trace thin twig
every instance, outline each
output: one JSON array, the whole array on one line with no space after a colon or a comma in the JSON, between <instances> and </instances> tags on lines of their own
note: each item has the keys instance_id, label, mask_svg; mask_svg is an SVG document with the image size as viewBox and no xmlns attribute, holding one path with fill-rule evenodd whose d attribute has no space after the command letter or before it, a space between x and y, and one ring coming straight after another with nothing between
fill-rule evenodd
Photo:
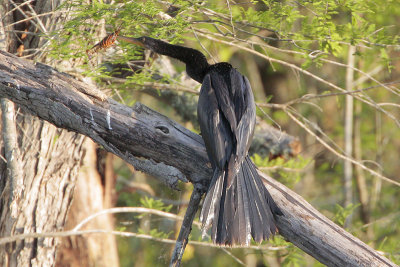
<instances>
[{"instance_id":1,"label":"thin twig","mask_svg":"<svg viewBox=\"0 0 400 267\"><path fill-rule=\"evenodd\" d=\"M29 4L35 0L29 0L27 1L26 1L22 3L21 4L16 6L5 13L4 16L5 17L10 14L14 12L15 10L19 9L23 6ZM19 21L15 23L14 23L10 25L10 24L6 26L10 26L12 25L21 22Z\"/></svg>"},{"instance_id":2,"label":"thin twig","mask_svg":"<svg viewBox=\"0 0 400 267\"><path fill-rule=\"evenodd\" d=\"M231 9L229 1L231 0L226 0L230 15L229 18L230 16L230 22L232 29L233 36L236 36L234 23L233 22L232 9Z\"/></svg>"},{"instance_id":3,"label":"thin twig","mask_svg":"<svg viewBox=\"0 0 400 267\"><path fill-rule=\"evenodd\" d=\"M190 27L195 37L202 48L211 58L214 62L215 63L217 63L216 59L214 57L207 49L202 43L198 37L196 33L196 31L194 31L192 27Z\"/></svg>"},{"instance_id":4,"label":"thin twig","mask_svg":"<svg viewBox=\"0 0 400 267\"><path fill-rule=\"evenodd\" d=\"M130 85L134 85L140 87L144 89L149 88L149 89L170 90L186 92L198 95L199 91L191 89L191 88L177 84L168 84L152 82L145 82L141 84L134 83L129 80L124 78L110 77L106 77L105 80L110 81L116 83L122 83L120 84L129 83Z\"/></svg>"},{"instance_id":5,"label":"thin twig","mask_svg":"<svg viewBox=\"0 0 400 267\"><path fill-rule=\"evenodd\" d=\"M323 61L332 64L347 68L349 68L355 71L360 73L365 76L369 79L375 82L382 87L383 87L392 93L398 96L400 96L400 94L384 84L385 83L382 83L378 80L373 77L369 74L349 64L345 64L334 61L327 59L323 59L322 57L321 61Z\"/></svg>"},{"instance_id":6,"label":"thin twig","mask_svg":"<svg viewBox=\"0 0 400 267\"><path fill-rule=\"evenodd\" d=\"M118 208L113 208L102 210L93 214L89 216L83 220L72 229L71 231L78 232L82 227L82 226L86 224L93 219L98 216L106 214L121 213L143 213L152 214L156 215L175 220L179 220L180 221L184 220L184 218L180 216L170 213L152 209L140 207L116 207ZM227 250L225 248L221 247L222 250L236 261L241 264L243 265L243 262ZM200 230L201 226L201 223L197 221L193 221L192 224L197 226ZM200 243L204 243L206 242L202 242Z\"/></svg>"},{"instance_id":7,"label":"thin twig","mask_svg":"<svg viewBox=\"0 0 400 267\"><path fill-rule=\"evenodd\" d=\"M0 238L0 245L4 245L10 243L31 238L48 238L67 237L83 235L88 234L111 234L120 236L125 237L133 237L171 244L175 244L176 241L172 239L160 238L145 234L141 234L130 232L114 231L110 230L98 229L89 229L91 230L71 231L51 232L33 233L29 233L16 235L5 237ZM263 246L250 246L249 248L262 251L265 250L270 251L274 251L283 250L288 248L288 246L275 247ZM223 248L229 248L233 249L234 247L216 245L212 243L195 241L191 241L191 244L194 245L206 247Z\"/></svg>"},{"instance_id":8,"label":"thin twig","mask_svg":"<svg viewBox=\"0 0 400 267\"><path fill-rule=\"evenodd\" d=\"M277 165L273 166L269 166L259 167L257 168L263 171L269 171L282 170L286 172L302 173L306 171L310 166L310 163L313 161L311 161L307 163L307 165L302 168L297 169L295 168L290 168Z\"/></svg>"},{"instance_id":9,"label":"thin twig","mask_svg":"<svg viewBox=\"0 0 400 267\"><path fill-rule=\"evenodd\" d=\"M360 227L359 228L363 229L368 227L374 224L379 223L383 221L387 221L392 220L392 219L397 217L400 216L400 212L397 212L390 214L387 216L379 218L380 219L375 220L363 225Z\"/></svg>"},{"instance_id":10,"label":"thin twig","mask_svg":"<svg viewBox=\"0 0 400 267\"><path fill-rule=\"evenodd\" d=\"M391 179L390 179L375 171L369 168L352 158L353 157L346 156L338 152L334 149L321 138L312 131L309 128L293 115L291 111L290 112L288 108L283 109L287 115L301 127L305 130L315 138L326 148L340 158L347 160L363 169L367 171L378 178L395 185L400 186L400 183Z\"/></svg>"},{"instance_id":11,"label":"thin twig","mask_svg":"<svg viewBox=\"0 0 400 267\"><path fill-rule=\"evenodd\" d=\"M41 31L47 35L47 30L42 21L38 16L38 15L34 9L32 7L30 3L28 6L28 7L32 13L41 29Z\"/></svg>"},{"instance_id":12,"label":"thin twig","mask_svg":"<svg viewBox=\"0 0 400 267\"><path fill-rule=\"evenodd\" d=\"M284 38L262 37L263 39L267 39L275 41L284 42L288 42L293 44L303 50L309 50L304 48L303 48L296 45L296 42L319 42L322 40L316 39L312 39L296 40L289 38ZM233 21L233 23L242 25L259 29L260 30L266 30L274 33L279 36L282 34L277 30L267 28L250 23L247 21ZM215 16L230 22L229 16L206 8L199 8L203 13L208 16ZM332 41L349 46L354 45L354 46L369 49L371 49L371 47L359 43L355 44L350 43L345 41L333 40L329 37L325 37L325 41ZM372 46L391 47L400 47L400 45L382 44L377 43L373 43L363 39L357 39L361 42L367 43ZM288 33L287 36L293 35L293 33ZM240 28L236 28L238 31L243 30ZM248 34L254 35L256 34L248 32ZM226 23L219 21L214 21L220 23ZM205 22L207 21L202 21Z\"/></svg>"},{"instance_id":13,"label":"thin twig","mask_svg":"<svg viewBox=\"0 0 400 267\"><path fill-rule=\"evenodd\" d=\"M14 103L9 100L3 97L1 100L2 124L2 131L4 143L4 152L7 164L7 178L9 185L10 197L8 205L10 206L11 211L11 215L14 216L18 209L18 202L23 194L24 188L20 153L18 143L18 136L16 126L16 122L15 107Z\"/></svg>"},{"instance_id":14,"label":"thin twig","mask_svg":"<svg viewBox=\"0 0 400 267\"><path fill-rule=\"evenodd\" d=\"M261 110L261 111L265 117L272 121L278 128L280 132L283 132L281 127L279 123L277 122L270 116L261 108L260 107L258 104L259 103L256 103L256 107L260 110Z\"/></svg>"},{"instance_id":15,"label":"thin twig","mask_svg":"<svg viewBox=\"0 0 400 267\"><path fill-rule=\"evenodd\" d=\"M270 44L264 43L263 43L251 40L243 39L236 37L230 37L222 34L218 34L210 32L207 32L207 35L208 34L212 34L212 35L230 39L230 40L234 41L234 40L248 44L252 45L256 45L270 49L276 51L283 53L296 54L304 56L308 54L307 53L291 50L284 49L269 45ZM379 84L384 87L384 88L397 95L399 95L399 93L398 93L381 82L373 77L369 74L353 66L351 66L331 60L323 58L320 58L321 61L346 68L350 68L357 72L362 74L364 78L365 77ZM201 31L199 32L205 33L204 31L197 29L197 31ZM255 34L251 34L253 35L262 38L262 36L259 36ZM313 53L317 51L312 51L309 55L313 54Z\"/></svg>"},{"instance_id":16,"label":"thin twig","mask_svg":"<svg viewBox=\"0 0 400 267\"><path fill-rule=\"evenodd\" d=\"M113 208L102 210L93 214L89 216L83 220L72 229L71 231L76 231L80 230L83 226L84 225L96 217L102 215L106 214L119 213L146 213L160 216L176 220L183 220L183 217L175 215L171 213L165 212L158 210L141 207L116 207L118 208ZM200 223L196 223L199 225L200 227Z\"/></svg>"},{"instance_id":17,"label":"thin twig","mask_svg":"<svg viewBox=\"0 0 400 267\"><path fill-rule=\"evenodd\" d=\"M318 81L323 83L339 91L344 92L348 92L339 86L320 77L294 64L281 60L267 56L259 52L247 47L223 40L217 39L213 37L209 36L198 31L198 34L210 40L222 43L228 45L236 47L256 55L267 60L272 61L291 68L296 70L304 74L313 78ZM353 96L363 102L375 108L380 111L393 120L398 127L400 127L400 121L392 114L382 108L376 103L370 99L366 99L358 95Z\"/></svg>"},{"instance_id":18,"label":"thin twig","mask_svg":"<svg viewBox=\"0 0 400 267\"><path fill-rule=\"evenodd\" d=\"M353 152L353 128L354 106L354 100L351 94L347 94L345 100L345 109L344 120L345 124L344 131L344 137L345 155L352 158ZM343 168L344 184L344 199L345 197L344 205L347 206L353 202L353 167L350 161L346 160L345 159ZM356 49L354 46L350 46L348 50L348 68L346 68L346 91L351 92L353 88L354 75L355 55ZM350 224L352 219L351 213L346 219L344 225L346 227Z\"/></svg>"},{"instance_id":19,"label":"thin twig","mask_svg":"<svg viewBox=\"0 0 400 267\"><path fill-rule=\"evenodd\" d=\"M278 108L282 109L289 106L299 103L302 103L308 100L313 99L320 99L328 97L337 96L353 95L362 92L373 89L376 89L382 87L381 85L373 85L375 86L371 86L364 88L355 90L347 92L341 92L325 94L307 94L302 96L302 97L294 99L282 104L266 103L256 103L261 107ZM400 80L399 80L391 82L385 83L385 85L391 85L400 83ZM382 105L382 103L377 103L377 105Z\"/></svg>"},{"instance_id":20,"label":"thin twig","mask_svg":"<svg viewBox=\"0 0 400 267\"><path fill-rule=\"evenodd\" d=\"M9 0L17 9L25 18L29 18L29 17L13 0ZM40 28L33 20L32 23L35 27L39 29Z\"/></svg>"}]
</instances>

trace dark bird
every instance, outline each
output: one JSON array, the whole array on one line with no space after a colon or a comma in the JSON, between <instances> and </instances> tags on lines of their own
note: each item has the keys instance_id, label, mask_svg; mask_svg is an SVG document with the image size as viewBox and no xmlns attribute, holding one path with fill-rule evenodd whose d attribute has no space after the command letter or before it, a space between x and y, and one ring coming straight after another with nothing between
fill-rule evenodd
<instances>
[{"instance_id":1,"label":"dark bird","mask_svg":"<svg viewBox=\"0 0 400 267\"><path fill-rule=\"evenodd\" d=\"M202 135L213 170L213 175L203 205L200 217L203 227L203 235L212 226L211 237L214 243L225 245L249 245L252 237L257 242L267 239L277 231L273 214L283 215L267 190L258 174L257 169L248 155L248 150L252 140L256 119L254 98L248 79L240 73L228 63L224 62L210 65L203 54L195 49L169 44L163 41L147 37L133 38L118 36L119 40L130 42L160 54L172 57L185 63L187 74L193 79L202 84L198 105L198 118Z\"/></svg>"}]
</instances>

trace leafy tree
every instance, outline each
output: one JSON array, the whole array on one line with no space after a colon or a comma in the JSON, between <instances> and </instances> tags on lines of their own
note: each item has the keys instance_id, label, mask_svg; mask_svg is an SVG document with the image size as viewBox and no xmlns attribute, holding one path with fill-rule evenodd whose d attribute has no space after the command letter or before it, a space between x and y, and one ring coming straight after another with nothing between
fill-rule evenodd
<instances>
[{"instance_id":1,"label":"leafy tree","mask_svg":"<svg viewBox=\"0 0 400 267\"><path fill-rule=\"evenodd\" d=\"M108 33L120 29L120 36L149 36L177 44L183 44L203 51L211 61L229 61L250 79L256 97L259 118L300 138L303 148L301 154L293 159L288 156L272 159L267 155L254 154L253 158L259 167L294 189L330 218L398 264L400 260L399 252L399 167L397 161L400 144L398 90L399 64L398 60L400 1L333 1L184 1L178 0L173 2L157 1L91 1L67 1L59 8L70 11L71 17L60 30L52 32L50 55L56 60L70 61L81 60L80 75L91 77L110 92L115 99L130 104L140 100L198 131L195 116L191 116L199 85L186 81L183 64L144 52L141 48L119 41L113 48L90 57L85 53L98 41L99 22L104 20ZM182 261L189 266L224 266L257 261L267 265L302 266L321 265L279 236L268 242L275 250L240 249L226 250L189 245ZM192 188L183 185L180 193L167 189L156 181L132 171L121 161L115 160L114 165L120 178L118 184L118 206L139 206L180 214ZM155 266L168 264L171 247L159 241L119 238L120 266ZM164 239L173 239L176 225L169 220L146 214L138 216L126 214L117 216L116 227L121 230L145 234ZM148 187L134 187L134 191L145 192L153 198L128 192L126 184L133 180ZM199 229L194 225L191 240L201 241ZM193 105L182 110L182 100ZM176 204L170 207L164 202Z\"/></svg>"}]
</instances>

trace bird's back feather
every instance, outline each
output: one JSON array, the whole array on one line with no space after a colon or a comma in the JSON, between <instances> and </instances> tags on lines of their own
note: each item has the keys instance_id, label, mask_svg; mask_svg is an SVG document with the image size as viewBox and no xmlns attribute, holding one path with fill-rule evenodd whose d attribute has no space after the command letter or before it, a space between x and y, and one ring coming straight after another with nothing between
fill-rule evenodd
<instances>
[{"instance_id":1,"label":"bird's back feather","mask_svg":"<svg viewBox=\"0 0 400 267\"><path fill-rule=\"evenodd\" d=\"M262 182L258 174L255 166L251 161L247 154L253 135L255 123L255 107L253 94L248 80L236 70L226 63L220 63L212 66L203 81L198 107L198 115L200 127L214 173L204 201L200 219L203 225L203 235L211 227L211 238L215 243L229 245L249 245L252 236L255 241L260 242L277 232L273 214L282 214Z\"/></svg>"}]
</instances>

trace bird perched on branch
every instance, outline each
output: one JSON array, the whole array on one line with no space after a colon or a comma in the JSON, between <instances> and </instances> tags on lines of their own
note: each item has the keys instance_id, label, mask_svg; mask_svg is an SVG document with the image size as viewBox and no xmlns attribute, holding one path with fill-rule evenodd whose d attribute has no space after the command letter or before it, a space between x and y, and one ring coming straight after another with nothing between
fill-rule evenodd
<instances>
[{"instance_id":1,"label":"bird perched on branch","mask_svg":"<svg viewBox=\"0 0 400 267\"><path fill-rule=\"evenodd\" d=\"M143 47L157 53L177 59L185 63L187 74L193 79L202 84L198 105L198 118L202 135L213 170L213 174L203 205L200 217L203 227L203 235L211 227L211 237L214 243L225 245L249 245L252 237L257 242L267 239L277 232L274 215L283 215L262 182L253 163L248 155L248 150L252 140L256 119L254 98L248 79L240 73L228 63L224 62L210 65L203 54L195 49L169 44L163 41L148 37L132 38L118 35L118 40L132 43Z\"/></svg>"}]
</instances>

